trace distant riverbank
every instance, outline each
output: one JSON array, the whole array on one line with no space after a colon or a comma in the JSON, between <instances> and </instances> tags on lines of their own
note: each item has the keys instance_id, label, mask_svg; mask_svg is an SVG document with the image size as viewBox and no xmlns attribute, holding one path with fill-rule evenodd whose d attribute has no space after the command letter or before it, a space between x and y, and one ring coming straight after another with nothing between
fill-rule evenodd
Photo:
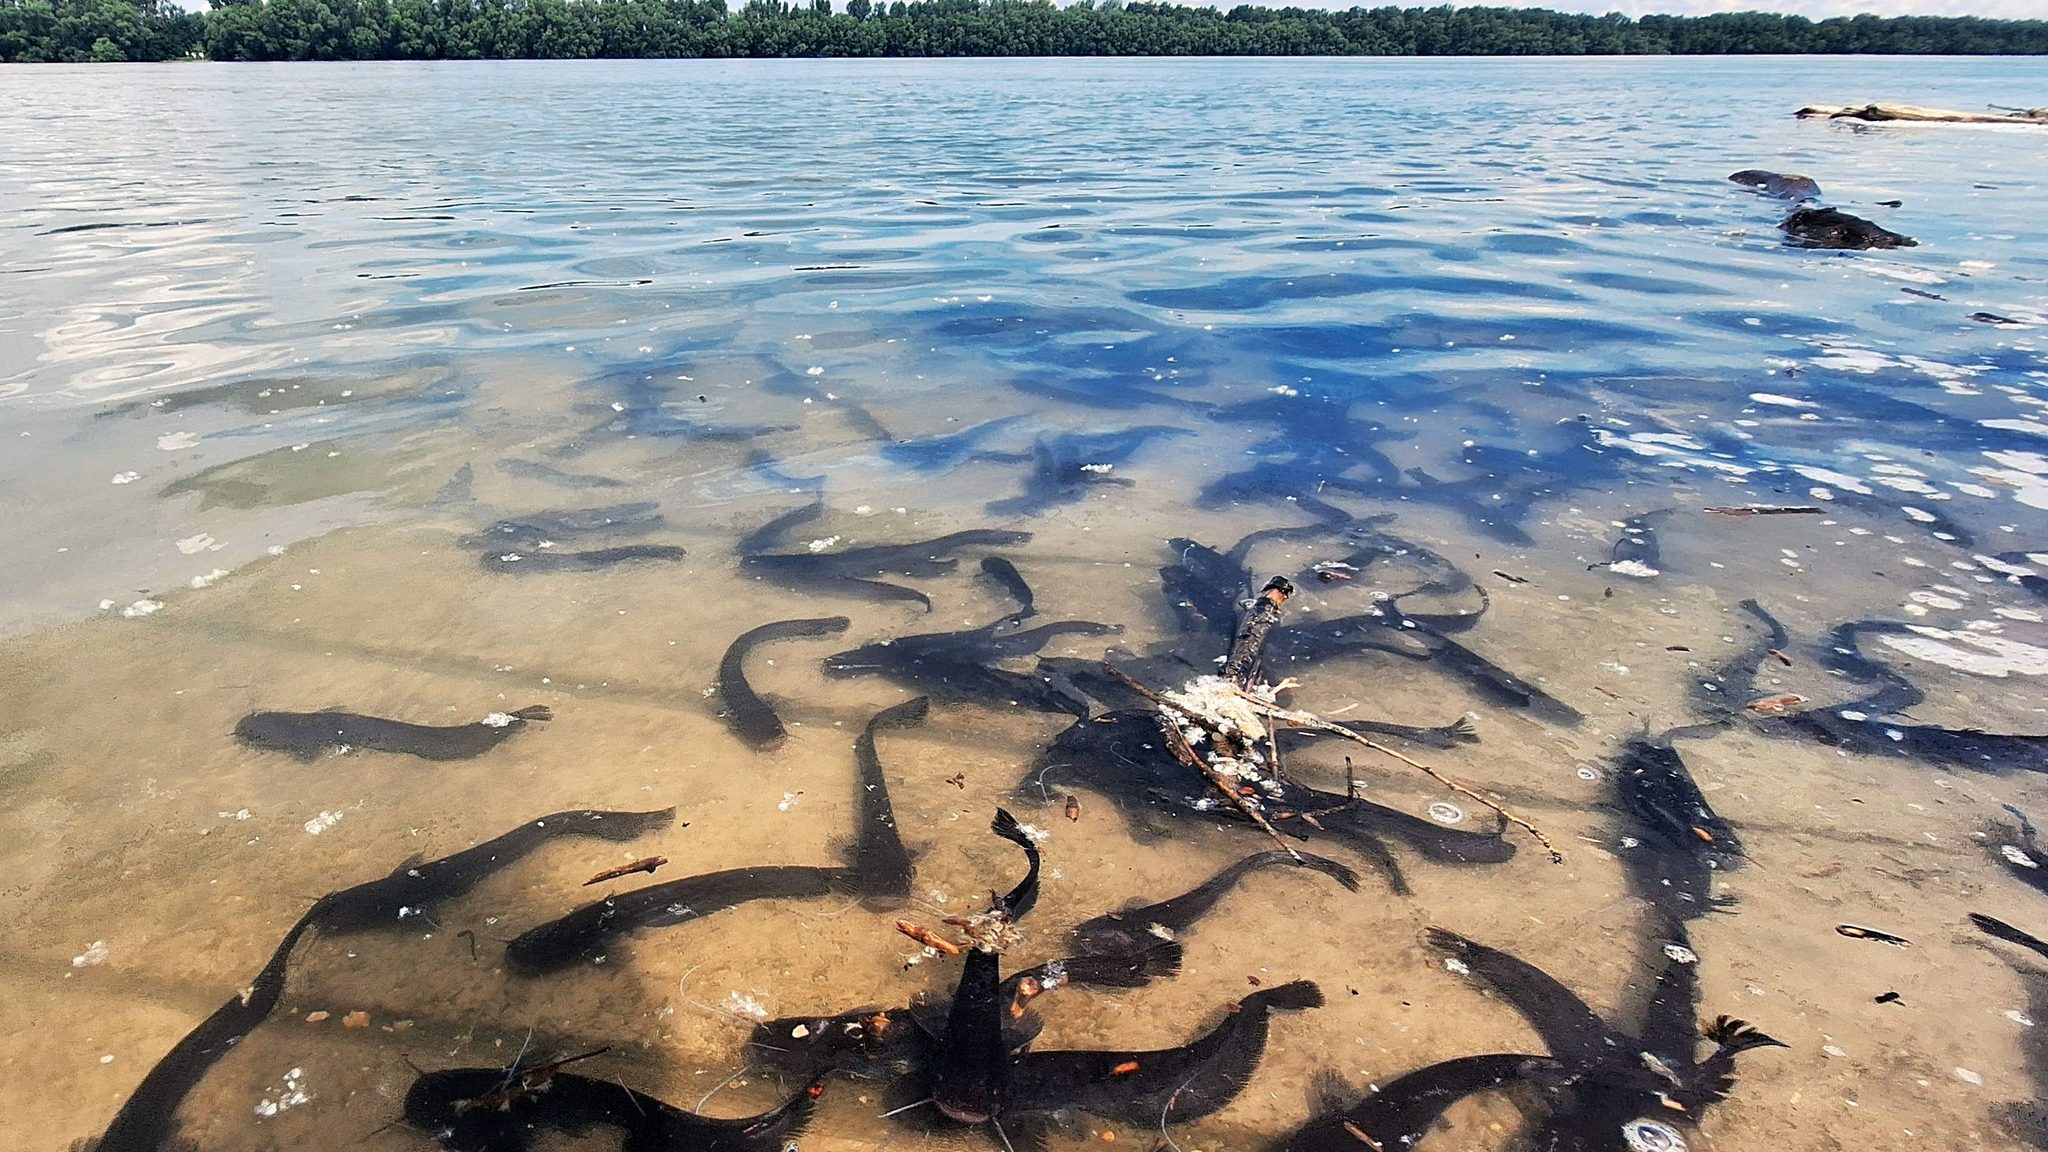
<instances>
[{"instance_id":1,"label":"distant riverbank","mask_svg":"<svg viewBox=\"0 0 2048 1152\"><path fill-rule=\"evenodd\" d=\"M2048 55L2048 20L1862 16L1821 20L1764 13L1732 13L1704 17L1583 15L1535 9L1362 7L1338 12L1242 5L1230 9L1086 0L1062 8L1041 0L927 0L915 3L846 0L838 12L828 0L793 6L780 0L752 0L735 12L722 0L234 0L199 14L156 0L0 0L0 62L162 61L198 57L227 61L465 59L1111 56L1503 56L1793 54Z\"/></svg>"}]
</instances>

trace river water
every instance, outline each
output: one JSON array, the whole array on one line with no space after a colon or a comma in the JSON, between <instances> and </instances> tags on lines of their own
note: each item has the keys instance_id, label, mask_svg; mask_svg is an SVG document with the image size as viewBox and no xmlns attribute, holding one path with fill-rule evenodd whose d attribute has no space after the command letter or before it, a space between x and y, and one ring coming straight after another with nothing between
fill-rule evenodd
<instances>
[{"instance_id":1,"label":"river water","mask_svg":"<svg viewBox=\"0 0 2048 1152\"><path fill-rule=\"evenodd\" d=\"M1045 833L1046 890L1012 966L1058 955L1069 925L1132 900L1160 900L1269 841L1242 827L1091 782L1026 781L1073 717L953 684L822 673L825 656L900 636L983 628L1017 607L979 561L1013 560L1046 619L1119 625L1046 637L1070 678L1112 649L1206 668L1228 640L1196 626L1159 569L1266 528L1303 528L1249 550L1255 579L1377 548L1353 580L1303 579L1286 621L1323 645L1291 699L1322 714L1434 727L1472 712L1478 743L1393 745L1512 808L1556 841L1562 865L1517 829L1512 860L1463 864L1311 833L1306 844L1362 871L1358 895L1308 873L1255 875L1186 936L1181 975L1130 991L1070 988L1041 1001L1042 1048L1154 1049L1186 1042L1255 988L1312 978L1329 1003L1275 1016L1264 1064L1228 1108L1186 1126L1074 1117L1047 1139L1209 1151L1274 1147L1312 1115L1333 1076L1346 1102L1439 1059L1558 1046L1429 943L1436 924L1541 966L1629 1036L1658 972L1685 964L1699 1017L1741 1016L1788 1046L1743 1053L1728 1100L1664 1122L1693 1147L2010 1149L2048 1140L2048 976L2027 952L1972 930L1973 910L2048 935L2011 807L2048 819L2038 747L1942 761L1911 726L2048 734L2041 571L2048 570L2048 131L1794 121L1802 103L2048 104L2030 60L672 62L11 68L0 73L0 509L0 1145L58 1150L99 1135L153 1064L253 976L314 898L568 808L679 809L674 826L627 843L563 837L414 919L298 947L277 1009L185 1095L174 1128L204 1149L432 1147L397 1119L415 1071L612 1049L583 1067L689 1109L739 1116L789 1091L745 1043L752 1020L944 997L958 974L850 897L764 902L632 936L552 977L508 973L501 943L586 901L590 874L656 852L672 860L652 880L757 864L834 865L857 812L852 738L876 710L937 689L929 721L879 738L896 818L918 861L908 917L934 927L1016 880L1018 855L984 830L997 802ZM1641 884L1642 817L1618 801L1631 739L1719 719L1676 748L1743 855L1692 904ZM555 717L470 760L353 751L300 758L233 738L245 714L330 708L447 726L540 703ZM883 579L931 605L742 560L747 536L814 501L820 508L765 549L805 558L986 528L1030 535ZM1826 254L1781 245L1782 205L1725 181L1747 167L1810 174L1828 202L1919 238L1909 250ZM883 1112L891 1086L848 1081L821 1099L804 1147L1000 1146L995 1135ZM845 634L765 645L745 667L790 731L780 748L751 750L721 720L720 654L757 623L844 615ZM1523 707L1436 652L1343 643L1382 592L1556 705ZM1483 831L1486 809L1389 758L1352 748L1366 794L1389 809ZM1547 1101L1531 1086L1456 1102L1423 1149L1509 1147ZM1742 704L1773 693L1879 735L1829 745L1761 722ZM595 507L631 524L490 535L487 525ZM1289 770L1343 793L1342 751L1310 746ZM1819 513L1731 518L1706 508L1809 505ZM1773 646L1754 685L1714 670ZM579 571L567 552L657 549ZM1900 935L1907 948L1837 933L1845 922ZM1746 598L1786 625L1773 643Z\"/></svg>"}]
</instances>

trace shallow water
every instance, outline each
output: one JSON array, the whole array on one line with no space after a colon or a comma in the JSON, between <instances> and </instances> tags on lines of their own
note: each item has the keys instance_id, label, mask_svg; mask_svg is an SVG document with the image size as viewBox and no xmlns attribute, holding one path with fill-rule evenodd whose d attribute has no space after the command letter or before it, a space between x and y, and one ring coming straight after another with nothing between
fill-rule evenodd
<instances>
[{"instance_id":1,"label":"shallow water","mask_svg":"<svg viewBox=\"0 0 2048 1152\"><path fill-rule=\"evenodd\" d=\"M1835 706L1861 698L1827 630L1875 618L1939 631L1865 636L1860 649L1925 691L1903 720L2045 734L2043 599L2016 578L2048 544L2048 229L2041 217L2048 134L2026 130L1794 122L1801 102L2043 103L2027 60L528 63L520 64L10 69L0 75L12 146L0 154L0 484L12 546L0 553L0 1145L53 1150L99 1134L151 1065L254 973L314 898L567 808L680 809L674 828L625 844L566 838L495 874L426 923L303 944L276 1014L214 1068L178 1113L181 1132L204 1149L431 1146L394 1122L412 1071L614 1046L588 1069L687 1107L738 1115L780 1095L743 1049L751 1009L787 1015L902 1002L957 978L851 899L759 904L639 936L558 977L507 976L498 944L589 899L585 877L651 852L672 860L654 879L754 864L833 864L854 823L852 735L909 691L877 677L824 677L822 657L889 637L987 625L1014 606L975 570L990 551L1016 561L1046 618L1121 624L1120 635L1056 637L1045 656L1170 649L1199 666L1222 650L1180 630L1158 574L1182 536L1222 549L1254 529L1360 516L1468 572L1490 599L1461 642L1584 714L1576 726L1507 707L1431 662L1359 650L1299 671L1301 707L1428 726L1476 712L1480 744L1406 751L1501 798L1559 842L1562 866L1517 831L1511 862L1455 867L1394 844L1410 896L1328 837L1308 842L1366 873L1358 896L1309 874L1256 875L1189 936L1183 974L1143 989L1048 996L1044 1047L1156 1048L1192 1037L1257 982L1316 979L1329 1006L1276 1017L1265 1065L1234 1105L1171 1136L1180 1151L1267 1148L1310 1116L1321 1072L1359 1092L1437 1059L1541 1046L1512 1008L1447 971L1421 930L1439 924L1531 960L1625 1023L1671 934L1625 881L1630 827L1611 782L1625 740L1726 713L1704 681L1759 633L1737 601L1758 598L1792 635L1755 687ZM2009 761L1972 769L1775 738L1739 710L1733 724L1679 747L1712 806L1740 832L1750 866L1716 880L1735 908L1691 921L1704 1016L1741 1015L1791 1047L1744 1054L1735 1092L1689 1137L1697 1148L2041 1147L2048 974L1968 927L1975 910L2048 934L2048 904L1997 866L2002 803L2048 818L2042 775ZM1066 926L1134 899L1159 900L1267 841L1210 819L1147 817L1142 838L1099 791L1016 788L1070 716L940 700L926 725L879 738L899 823L919 856L911 916L933 925L1016 878L1016 853L984 831L998 801L1046 832L1047 886L1019 963L1057 955ZM742 537L817 497L825 510L788 539L803 556L992 527L1032 534L913 580L933 607L790 588L739 562ZM476 759L440 762L363 751L302 761L231 738L246 713L331 707L437 725L540 702L556 715ZM1781 206L1722 179L1746 167L1809 173L1833 204L1919 238L1898 252L1816 254L1780 245ZM718 719L717 662L735 635L768 620L841 615L845 635L762 647L747 670L790 728L780 749L751 752ZM992 1142L881 1121L882 1085L835 1084L804 1146ZM659 506L647 530L506 547L466 539L500 519L639 501ZM1348 582L1306 583L1286 614L1304 632L1443 575L1412 552ZM1520 1122L1510 1096L1460 1103L1424 1149L1504 1147ZM1408 813L1479 806L1361 750L1368 796ZM531 570L550 551L680 545L688 556L575 573ZM1626 518L1664 509L1654 576L1607 569ZM1261 546L1253 572L1294 572L1352 549L1339 531ZM1053 1141L1160 1141L1160 1131L1092 1122ZM1292 771L1341 792L1341 752L1313 748ZM1727 518L1706 507L1817 504L1822 515ZM1472 609L1469 594L1403 598L1408 612ZM1899 933L1906 949L1838 936L1844 921ZM1033 488L1033 446L1061 470Z\"/></svg>"}]
</instances>

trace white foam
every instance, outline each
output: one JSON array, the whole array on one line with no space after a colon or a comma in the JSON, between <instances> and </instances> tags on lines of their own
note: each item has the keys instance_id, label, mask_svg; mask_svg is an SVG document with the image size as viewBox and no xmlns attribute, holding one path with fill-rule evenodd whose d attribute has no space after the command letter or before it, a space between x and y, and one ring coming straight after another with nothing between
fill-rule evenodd
<instances>
[{"instance_id":1,"label":"white foam","mask_svg":"<svg viewBox=\"0 0 2048 1152\"><path fill-rule=\"evenodd\" d=\"M1771 393L1759 392L1749 393L1749 399L1755 403L1795 408L1813 409L1820 406L1812 402Z\"/></svg>"},{"instance_id":2,"label":"white foam","mask_svg":"<svg viewBox=\"0 0 2048 1152\"><path fill-rule=\"evenodd\" d=\"M1871 374L1900 363L1892 357L1869 349L1851 346L1830 346L1825 348L1823 354L1814 360L1814 366L1838 369L1864 374Z\"/></svg>"},{"instance_id":3,"label":"white foam","mask_svg":"<svg viewBox=\"0 0 2048 1152\"><path fill-rule=\"evenodd\" d=\"M2022 419L1994 419L1979 422L1982 427L2004 430L2016 431L2039 436L2048 436L2048 425L2037 421Z\"/></svg>"},{"instance_id":4,"label":"white foam","mask_svg":"<svg viewBox=\"0 0 2048 1152\"><path fill-rule=\"evenodd\" d=\"M1838 489L1860 495L1869 495L1873 493L1873 489L1859 479L1842 473L1823 468L1801 465L1796 465L1791 469L1803 478Z\"/></svg>"},{"instance_id":5,"label":"white foam","mask_svg":"<svg viewBox=\"0 0 2048 1152\"><path fill-rule=\"evenodd\" d=\"M1914 636L1888 635L1879 638L1881 644L1911 656L1970 674L2001 678L2011 675L2037 676L2048 675L2048 649L2001 637L1913 625Z\"/></svg>"},{"instance_id":6,"label":"white foam","mask_svg":"<svg viewBox=\"0 0 2048 1152\"><path fill-rule=\"evenodd\" d=\"M1658 570L1635 559L1626 559L1612 563L1607 566L1609 571L1617 574L1640 579L1653 578L1661 574Z\"/></svg>"},{"instance_id":7,"label":"white foam","mask_svg":"<svg viewBox=\"0 0 2048 1152\"><path fill-rule=\"evenodd\" d=\"M196 535L178 540L174 544L182 554L192 555L205 550L217 550L221 547L210 534L202 532Z\"/></svg>"},{"instance_id":8,"label":"white foam","mask_svg":"<svg viewBox=\"0 0 2048 1152\"><path fill-rule=\"evenodd\" d=\"M160 436L157 441L157 448L163 451L178 451L194 447L199 442L199 438L196 434L188 432L178 432Z\"/></svg>"},{"instance_id":9,"label":"white foam","mask_svg":"<svg viewBox=\"0 0 2048 1152\"><path fill-rule=\"evenodd\" d=\"M1917 590L1908 594L1908 599L1914 603L1923 604L1933 608L1948 610L1960 609L1962 605L1959 601L1927 590Z\"/></svg>"}]
</instances>

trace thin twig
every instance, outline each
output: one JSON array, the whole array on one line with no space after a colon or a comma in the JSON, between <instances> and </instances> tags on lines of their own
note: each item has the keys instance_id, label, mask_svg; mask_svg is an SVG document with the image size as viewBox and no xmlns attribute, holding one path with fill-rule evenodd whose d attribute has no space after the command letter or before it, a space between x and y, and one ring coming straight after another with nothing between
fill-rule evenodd
<instances>
[{"instance_id":1,"label":"thin twig","mask_svg":"<svg viewBox=\"0 0 2048 1152\"><path fill-rule=\"evenodd\" d=\"M1283 837L1251 800L1240 792L1236 784L1201 757L1189 743L1177 724L1163 717L1159 727L1171 753L1184 764L1203 774L1240 812L1274 840L1276 844L1298 863L1302 857Z\"/></svg>"},{"instance_id":2,"label":"thin twig","mask_svg":"<svg viewBox=\"0 0 2048 1152\"><path fill-rule=\"evenodd\" d=\"M1279 708L1250 694L1244 694L1246 699L1253 701L1267 716L1298 726L1345 738L1400 761L1420 771L1450 790L1484 805L1509 822L1526 830L1548 851L1554 863L1563 863L1563 855L1540 829L1499 803L1445 776L1437 770L1349 729L1307 712Z\"/></svg>"},{"instance_id":3,"label":"thin twig","mask_svg":"<svg viewBox=\"0 0 2048 1152\"><path fill-rule=\"evenodd\" d=\"M1186 766L1199 772L1245 816L1274 840L1277 845L1296 861L1302 860L1299 852L1289 844L1250 800L1238 791L1237 786L1196 753L1176 724L1169 718L1162 718L1159 727L1170 753ZM1160 706L1180 713L1199 725L1203 723L1200 714L1155 692L1129 676L1108 660L1103 665L1112 676L1134 692Z\"/></svg>"},{"instance_id":4,"label":"thin twig","mask_svg":"<svg viewBox=\"0 0 2048 1152\"><path fill-rule=\"evenodd\" d=\"M717 1084L700 1099L693 1111L701 1112L712 1096L746 1074L751 1070L751 1065L743 1067Z\"/></svg>"}]
</instances>

